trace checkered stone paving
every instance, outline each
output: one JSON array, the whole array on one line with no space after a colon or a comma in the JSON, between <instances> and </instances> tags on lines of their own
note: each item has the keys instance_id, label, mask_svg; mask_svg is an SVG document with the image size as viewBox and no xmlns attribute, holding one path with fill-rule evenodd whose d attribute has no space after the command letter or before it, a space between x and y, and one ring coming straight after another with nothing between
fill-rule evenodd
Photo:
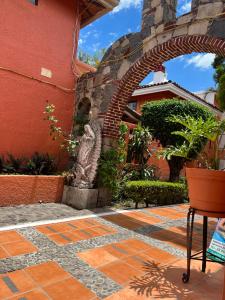
<instances>
[{"instance_id":1,"label":"checkered stone paving","mask_svg":"<svg viewBox=\"0 0 225 300\"><path fill-rule=\"evenodd\" d=\"M119 300L164 299L216 299L220 300L222 292L223 270L220 265L208 263L206 274L200 273L200 262L193 261L191 279L189 284L183 284L181 278L186 266L186 222L187 204L167 207L152 208L100 214L93 217L89 215L64 221L45 222L43 225L31 226L0 232L0 299L28 300L57 299L84 300L95 299ZM194 241L194 251L198 251L201 247L202 218L197 217L195 222ZM215 226L215 220L209 220L209 241Z\"/></svg>"}]
</instances>

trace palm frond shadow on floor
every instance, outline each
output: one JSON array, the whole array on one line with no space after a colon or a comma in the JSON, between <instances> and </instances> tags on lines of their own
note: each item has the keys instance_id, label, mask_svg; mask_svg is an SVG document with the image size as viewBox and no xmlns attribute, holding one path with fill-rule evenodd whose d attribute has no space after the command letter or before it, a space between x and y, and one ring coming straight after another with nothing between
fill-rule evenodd
<instances>
[{"instance_id":1,"label":"palm frond shadow on floor","mask_svg":"<svg viewBox=\"0 0 225 300\"><path fill-rule=\"evenodd\" d=\"M143 295L146 297L150 297L154 296L155 299L164 299L162 298L170 299L168 298L181 300L186 299L197 290L197 286L196 286L198 282L194 282L186 284L182 283L182 274L186 272L185 268L168 265L164 265L157 263L153 261L147 261L143 263L144 275L140 277L134 277L130 283L129 288L135 291L139 296ZM192 270L192 277L195 278L195 275L200 273L200 270ZM209 275L210 271L207 275Z\"/></svg>"}]
</instances>

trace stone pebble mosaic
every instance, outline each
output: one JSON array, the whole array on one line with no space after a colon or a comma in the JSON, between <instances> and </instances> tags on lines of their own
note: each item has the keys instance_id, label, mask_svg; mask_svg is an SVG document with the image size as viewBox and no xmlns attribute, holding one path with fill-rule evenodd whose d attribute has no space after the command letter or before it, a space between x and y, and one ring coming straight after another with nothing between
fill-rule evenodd
<instances>
[{"instance_id":1,"label":"stone pebble mosaic","mask_svg":"<svg viewBox=\"0 0 225 300\"><path fill-rule=\"evenodd\" d=\"M38 299L77 299L81 300L98 299L153 299L154 293L150 295L137 293L135 286L139 287L141 279L144 282L148 273L163 264L173 264L182 260L185 267L186 247L185 241L187 204L167 207L153 208L129 211L121 213L113 213L101 215L97 215L93 218L87 217L67 221L27 227L0 232L0 299L34 300ZM195 227L195 252L201 247L201 241L199 237L202 229L202 219L197 216ZM210 230L209 237L215 226L215 221L211 220L209 224ZM158 269L159 274L162 269Z\"/></svg>"}]
</instances>

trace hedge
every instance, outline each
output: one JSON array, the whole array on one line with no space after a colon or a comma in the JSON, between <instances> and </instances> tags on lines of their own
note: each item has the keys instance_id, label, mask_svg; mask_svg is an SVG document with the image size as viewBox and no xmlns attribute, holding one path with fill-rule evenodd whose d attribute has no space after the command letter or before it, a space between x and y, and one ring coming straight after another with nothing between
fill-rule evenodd
<instances>
[{"instance_id":1,"label":"hedge","mask_svg":"<svg viewBox=\"0 0 225 300\"><path fill-rule=\"evenodd\" d=\"M181 203L187 198L187 189L185 184L181 183L177 183L157 181L128 181L125 186L125 196L136 203L136 208L138 207L138 203L145 203L147 207L149 204L160 205L165 205Z\"/></svg>"}]
</instances>

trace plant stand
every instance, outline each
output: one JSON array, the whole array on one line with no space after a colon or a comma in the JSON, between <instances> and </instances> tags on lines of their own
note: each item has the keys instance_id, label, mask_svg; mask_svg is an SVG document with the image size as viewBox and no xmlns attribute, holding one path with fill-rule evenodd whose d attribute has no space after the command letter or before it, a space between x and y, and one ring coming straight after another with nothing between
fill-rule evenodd
<instances>
[{"instance_id":1,"label":"plant stand","mask_svg":"<svg viewBox=\"0 0 225 300\"><path fill-rule=\"evenodd\" d=\"M217 255L210 254L211 258L207 258L207 244L208 222L208 217L219 218L225 218L225 213L217 213L197 210L197 209L190 207L187 216L187 272L183 274L182 280L185 284L186 283L188 282L190 278L191 268L191 260L198 260L202 261L202 272L205 272L206 268L206 265L207 261L218 263L224 265L225 263L225 262L220 262L216 260L216 258L221 260L222 259L216 256ZM197 214L203 216L203 226L202 235L203 239L202 244L202 250L192 255L192 246L193 236L194 220L195 214Z\"/></svg>"}]
</instances>

